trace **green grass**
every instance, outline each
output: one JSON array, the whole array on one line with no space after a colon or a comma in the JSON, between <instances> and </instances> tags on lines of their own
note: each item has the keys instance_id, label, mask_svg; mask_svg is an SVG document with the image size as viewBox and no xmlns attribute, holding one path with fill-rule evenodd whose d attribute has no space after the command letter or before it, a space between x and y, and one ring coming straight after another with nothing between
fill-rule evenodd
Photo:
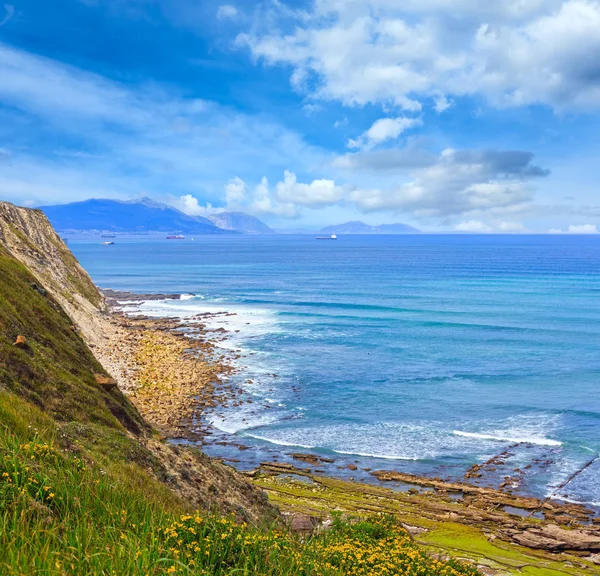
<instances>
[{"instance_id":1,"label":"green grass","mask_svg":"<svg viewBox=\"0 0 600 576\"><path fill-rule=\"evenodd\" d=\"M160 480L166 470L143 444L153 433L130 402L116 388L108 392L96 384L93 374L104 372L74 328L68 316L27 270L0 247L0 575L204 574L209 575L346 575L475 576L476 570L453 562L440 562L430 557L390 518L374 517L355 522L337 520L331 530L305 539L288 532L281 523L253 526L214 513L198 512ZM25 349L12 345L19 334L28 339Z\"/></svg>"},{"instance_id":2,"label":"green grass","mask_svg":"<svg viewBox=\"0 0 600 576\"><path fill-rule=\"evenodd\" d=\"M67 437L50 417L8 392L0 392L0 559L0 574L166 574L349 575L407 574L417 576L453 576L478 574L474 569L452 562L439 562L428 557L393 520L381 516L354 523L337 520L332 530L304 539L289 533L279 525L256 527L236 522L234 518L192 512L149 474L123 462L94 462L92 453Z\"/></svg>"}]
</instances>

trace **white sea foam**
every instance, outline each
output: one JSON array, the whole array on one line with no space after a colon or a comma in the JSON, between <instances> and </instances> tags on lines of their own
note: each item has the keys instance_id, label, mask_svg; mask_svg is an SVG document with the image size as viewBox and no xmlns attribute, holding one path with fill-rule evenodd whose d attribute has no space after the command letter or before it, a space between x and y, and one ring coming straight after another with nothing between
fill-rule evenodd
<instances>
[{"instance_id":1,"label":"white sea foam","mask_svg":"<svg viewBox=\"0 0 600 576\"><path fill-rule=\"evenodd\" d=\"M235 412L227 410L222 417L216 414L211 414L208 418L208 422L215 428L229 434L235 434L256 428L267 426L278 422L278 417L274 415L262 413L258 414L249 412L249 410L238 410Z\"/></svg>"},{"instance_id":2,"label":"white sea foam","mask_svg":"<svg viewBox=\"0 0 600 576\"><path fill-rule=\"evenodd\" d=\"M596 506L600 506L599 500L600 498L600 460L596 460L588 467L582 470L582 468L590 459L588 456L580 455L580 458L568 457L554 464L552 478L546 496L574 503ZM578 470L582 471L564 487L559 490L556 489L569 478Z\"/></svg>"},{"instance_id":3,"label":"white sea foam","mask_svg":"<svg viewBox=\"0 0 600 576\"><path fill-rule=\"evenodd\" d=\"M587 506L600 507L600 501L592 501L580 500L568 497L564 497L559 494L548 493L546 498L551 498L556 500L560 500L568 503L577 504Z\"/></svg>"},{"instance_id":4,"label":"white sea foam","mask_svg":"<svg viewBox=\"0 0 600 576\"><path fill-rule=\"evenodd\" d=\"M272 444L281 446L302 448L307 449L315 449L319 446L307 445L293 442L289 442L282 440L274 440L267 437L262 436L248 433L243 435Z\"/></svg>"},{"instance_id":5,"label":"white sea foam","mask_svg":"<svg viewBox=\"0 0 600 576\"><path fill-rule=\"evenodd\" d=\"M360 452L350 451L337 450L333 449L332 451L339 454L357 456L362 457L383 459L392 460L397 460L416 461L420 458L413 457L395 456L391 456L386 454L370 453L364 453Z\"/></svg>"},{"instance_id":6,"label":"white sea foam","mask_svg":"<svg viewBox=\"0 0 600 576\"><path fill-rule=\"evenodd\" d=\"M395 460L417 460L432 459L440 456L458 454L473 451L475 447L470 439L461 439L444 430L441 424L417 424L386 422L378 422L370 424L344 424L313 427L267 427L244 434L261 440L280 445L301 447L308 446L330 450L340 454Z\"/></svg>"},{"instance_id":7,"label":"white sea foam","mask_svg":"<svg viewBox=\"0 0 600 576\"><path fill-rule=\"evenodd\" d=\"M454 430L452 433L457 436L476 439L487 440L498 442L507 442L512 444L517 443L525 443L543 446L562 446L562 442L555 440L530 436L524 436L512 435L509 430L506 434L502 432L495 434L464 432L465 431Z\"/></svg>"},{"instance_id":8,"label":"white sea foam","mask_svg":"<svg viewBox=\"0 0 600 576\"><path fill-rule=\"evenodd\" d=\"M330 450L341 454L390 460L433 460L438 458L476 455L484 460L498 453L498 443L527 443L552 448L560 447L562 442L546 437L545 433L556 424L552 417L513 417L503 422L508 427L500 429L499 422L485 422L481 424L496 424L483 429L482 433L448 429L445 422L383 422L310 426L302 425L293 427L279 425L253 428L253 432L245 434L271 443L287 446L309 446Z\"/></svg>"}]
</instances>

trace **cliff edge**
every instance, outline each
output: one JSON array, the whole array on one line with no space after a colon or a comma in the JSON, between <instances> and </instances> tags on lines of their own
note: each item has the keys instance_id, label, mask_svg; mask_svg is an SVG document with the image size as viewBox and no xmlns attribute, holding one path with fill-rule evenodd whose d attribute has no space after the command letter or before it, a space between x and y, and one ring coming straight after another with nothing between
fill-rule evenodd
<instances>
[{"instance_id":1,"label":"cliff edge","mask_svg":"<svg viewBox=\"0 0 600 576\"><path fill-rule=\"evenodd\" d=\"M98 352L94 341L103 341L105 349L110 347L113 327L106 312L102 295L41 212L0 202L0 441L5 431L33 430L38 422L67 450L76 445L88 461L120 475L123 466L127 466L127 476L152 491L169 488L182 509L211 509L235 513L249 520L258 521L276 516L275 509L268 505L266 496L235 471L193 449L179 448L164 441L115 384L109 363Z\"/></svg>"},{"instance_id":2,"label":"cliff edge","mask_svg":"<svg viewBox=\"0 0 600 576\"><path fill-rule=\"evenodd\" d=\"M86 272L53 228L47 218L41 210L18 207L10 203L0 202L0 244L14 257L23 263L65 308L72 308L97 311L105 309L103 297Z\"/></svg>"}]
</instances>

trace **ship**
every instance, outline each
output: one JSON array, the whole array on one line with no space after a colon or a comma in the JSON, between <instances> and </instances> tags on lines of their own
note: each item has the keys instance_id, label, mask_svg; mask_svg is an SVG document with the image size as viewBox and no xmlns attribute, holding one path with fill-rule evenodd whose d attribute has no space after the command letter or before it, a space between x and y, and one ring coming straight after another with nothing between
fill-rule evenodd
<instances>
[{"instance_id":1,"label":"ship","mask_svg":"<svg viewBox=\"0 0 600 576\"><path fill-rule=\"evenodd\" d=\"M116 244L112 241L106 241L101 243L103 244L101 245L112 245Z\"/></svg>"},{"instance_id":2,"label":"ship","mask_svg":"<svg viewBox=\"0 0 600 576\"><path fill-rule=\"evenodd\" d=\"M170 240L182 240L186 238L182 235L172 235L165 237Z\"/></svg>"},{"instance_id":3,"label":"ship","mask_svg":"<svg viewBox=\"0 0 600 576\"><path fill-rule=\"evenodd\" d=\"M316 239L319 240L337 240L337 235L335 234L330 234L332 235L322 236L317 236Z\"/></svg>"},{"instance_id":4,"label":"ship","mask_svg":"<svg viewBox=\"0 0 600 576\"><path fill-rule=\"evenodd\" d=\"M102 237L100 238L117 238L115 237L117 236L108 234L104 234L100 236Z\"/></svg>"}]
</instances>

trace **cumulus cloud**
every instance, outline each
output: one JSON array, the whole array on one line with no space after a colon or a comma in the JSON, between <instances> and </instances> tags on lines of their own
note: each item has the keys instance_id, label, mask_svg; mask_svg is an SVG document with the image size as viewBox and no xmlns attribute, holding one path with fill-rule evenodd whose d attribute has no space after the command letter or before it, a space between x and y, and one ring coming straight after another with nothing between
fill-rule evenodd
<instances>
[{"instance_id":1,"label":"cumulus cloud","mask_svg":"<svg viewBox=\"0 0 600 576\"><path fill-rule=\"evenodd\" d=\"M217 11L217 19L230 19L234 18L239 14L238 10L235 6L231 5L220 5Z\"/></svg>"},{"instance_id":2,"label":"cumulus cloud","mask_svg":"<svg viewBox=\"0 0 600 576\"><path fill-rule=\"evenodd\" d=\"M255 214L272 214L287 218L297 218L300 214L302 208L316 209L337 204L343 198L344 188L335 184L332 180L320 179L307 183L299 182L295 173L285 170L283 179L271 187L266 177L261 178L260 182L252 187L239 177L232 178L225 187L225 210L243 210ZM206 213L207 208L214 210L211 206L199 208Z\"/></svg>"},{"instance_id":3,"label":"cumulus cloud","mask_svg":"<svg viewBox=\"0 0 600 576\"><path fill-rule=\"evenodd\" d=\"M410 180L390 189L368 188L354 190L349 198L364 212L391 210L410 212L421 217L444 217L462 215L476 212L501 214L514 211L532 201L532 190L528 182L531 178L544 177L548 172L532 163L533 157L531 153L518 151L487 151L446 149L438 156L407 150L405 154L400 154L396 151L383 151L385 155L372 153L349 155L340 158L335 164L340 167L352 170L359 166L387 171L401 163L400 172L409 172ZM411 162L415 159L419 162L411 167Z\"/></svg>"},{"instance_id":4,"label":"cumulus cloud","mask_svg":"<svg viewBox=\"0 0 600 576\"><path fill-rule=\"evenodd\" d=\"M262 20L268 24L238 36L236 45L248 48L256 59L271 65L288 65L292 70L291 78L294 86L316 98L339 101L347 105L390 104L409 111L417 111L431 101L439 113L448 107L451 96L482 94L496 106L516 106L542 103L560 109L575 107L594 108L600 106L600 64L596 55L600 50L600 3L596 0L511 0L483 3L477 0L417 0L396 3L389 0L315 0L310 10L291 13L282 2L275 3L271 13Z\"/></svg>"},{"instance_id":5,"label":"cumulus cloud","mask_svg":"<svg viewBox=\"0 0 600 576\"><path fill-rule=\"evenodd\" d=\"M458 232L473 233L488 233L494 230L492 227L480 221L473 220L461 222L454 227L454 230Z\"/></svg>"},{"instance_id":6,"label":"cumulus cloud","mask_svg":"<svg viewBox=\"0 0 600 576\"><path fill-rule=\"evenodd\" d=\"M298 217L304 208L314 209L337 205L352 206L364 213L381 212L400 212L413 215L418 218L453 219L471 215L486 215L494 220L490 223L482 224L478 231L521 232L526 231L520 223L502 219L502 215L513 215L523 211L532 204L533 192L528 180L545 176L548 172L532 163L533 157L530 153L515 151L482 151L448 149L438 155L407 150L403 156L397 150L360 153L342 156L332 165L350 173L356 173L356 166L371 166L376 173L379 165L387 173L390 163L403 164L401 172L405 173L407 181L391 186L359 186L339 183L332 179L317 179L307 183L299 182L295 173L285 170L284 179L272 187L265 177L254 189L238 178L230 181L226 188L230 204L237 209L243 209L256 213L268 213L288 217ZM476 226L479 219L466 220L457 226Z\"/></svg>"},{"instance_id":7,"label":"cumulus cloud","mask_svg":"<svg viewBox=\"0 0 600 576\"><path fill-rule=\"evenodd\" d=\"M549 230L548 234L596 234L600 233L598 229L597 225L589 224L582 225L570 225L566 231L559 229L554 228Z\"/></svg>"},{"instance_id":8,"label":"cumulus cloud","mask_svg":"<svg viewBox=\"0 0 600 576\"><path fill-rule=\"evenodd\" d=\"M359 148L370 149L387 141L396 139L402 134L409 129L422 124L421 118L401 117L394 118L385 118L375 121L370 128L357 139L350 139L347 144L349 148Z\"/></svg>"},{"instance_id":9,"label":"cumulus cloud","mask_svg":"<svg viewBox=\"0 0 600 576\"><path fill-rule=\"evenodd\" d=\"M284 174L284 180L276 185L276 197L280 202L316 208L325 206L335 204L341 200L343 196L343 190L340 186L336 186L334 181L325 179L315 180L308 184L298 182L295 174L287 170Z\"/></svg>"},{"instance_id":10,"label":"cumulus cloud","mask_svg":"<svg viewBox=\"0 0 600 576\"><path fill-rule=\"evenodd\" d=\"M445 96L441 95L434 98L434 108L437 113L440 114L447 110L453 106L453 101Z\"/></svg>"},{"instance_id":11,"label":"cumulus cloud","mask_svg":"<svg viewBox=\"0 0 600 576\"><path fill-rule=\"evenodd\" d=\"M186 214L192 216L200 216L204 217L224 211L223 208L215 208L211 203L201 204L198 199L190 194L173 199L172 203L174 206Z\"/></svg>"},{"instance_id":12,"label":"cumulus cloud","mask_svg":"<svg viewBox=\"0 0 600 576\"><path fill-rule=\"evenodd\" d=\"M463 221L454 226L454 230L457 232L470 233L497 233L504 234L523 233L528 232L526 228L521 222L505 221L495 221L488 224L477 220L472 220L468 221Z\"/></svg>"}]
</instances>

